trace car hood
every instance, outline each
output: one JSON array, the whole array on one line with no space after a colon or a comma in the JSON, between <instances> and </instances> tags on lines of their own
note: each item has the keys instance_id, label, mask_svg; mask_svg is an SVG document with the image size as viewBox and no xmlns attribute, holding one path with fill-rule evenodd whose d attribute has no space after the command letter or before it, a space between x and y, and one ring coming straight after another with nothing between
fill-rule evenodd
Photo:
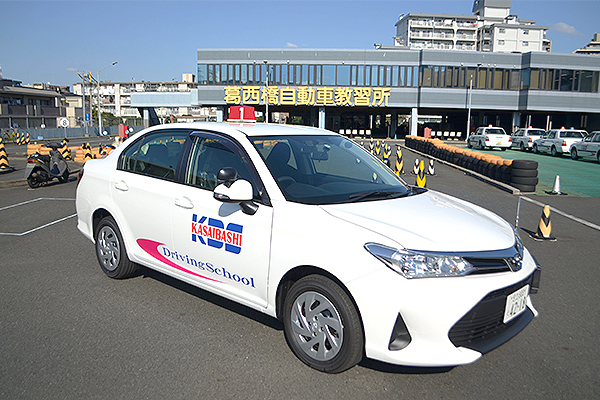
<instances>
[{"instance_id":1,"label":"car hood","mask_svg":"<svg viewBox=\"0 0 600 400\"><path fill-rule=\"evenodd\" d=\"M515 241L514 232L510 224L491 212L470 203L436 192L428 191L421 194L397 199L322 206L325 211L333 216L390 238L404 248L415 250L445 252L467 252L505 249L514 245Z\"/></svg>"}]
</instances>

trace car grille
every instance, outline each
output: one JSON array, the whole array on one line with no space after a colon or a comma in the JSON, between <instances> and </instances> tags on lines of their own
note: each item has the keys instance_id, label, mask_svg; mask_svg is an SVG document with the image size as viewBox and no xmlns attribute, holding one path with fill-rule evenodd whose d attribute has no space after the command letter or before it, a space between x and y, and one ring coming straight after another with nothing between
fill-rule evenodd
<instances>
[{"instance_id":1,"label":"car grille","mask_svg":"<svg viewBox=\"0 0 600 400\"><path fill-rule=\"evenodd\" d=\"M464 259L473 265L475 269L471 274L482 274L502 272L510 272L511 270L506 258L480 258L464 257Z\"/></svg>"},{"instance_id":2,"label":"car grille","mask_svg":"<svg viewBox=\"0 0 600 400\"><path fill-rule=\"evenodd\" d=\"M505 305L507 296L528 284L532 287L534 274L527 279L505 288L490 293L452 327L449 333L449 338L455 346L469 348L484 353L490 351L504 343L521 331L534 317L533 313L528 307L522 314L505 324L503 323Z\"/></svg>"}]
</instances>

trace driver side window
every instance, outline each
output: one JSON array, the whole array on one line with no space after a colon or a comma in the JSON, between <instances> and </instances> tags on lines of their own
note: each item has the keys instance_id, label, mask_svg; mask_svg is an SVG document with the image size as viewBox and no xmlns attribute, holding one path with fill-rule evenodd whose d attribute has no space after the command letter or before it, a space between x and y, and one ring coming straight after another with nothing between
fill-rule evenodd
<instances>
[{"instance_id":1,"label":"driver side window","mask_svg":"<svg viewBox=\"0 0 600 400\"><path fill-rule=\"evenodd\" d=\"M238 175L238 179L243 179L249 181L252 185L255 198L259 198L258 187L241 155L236 151L232 150L235 148L232 143L224 139L211 136L207 137L197 136L193 146L189 165L185 180L187 184L211 191L215 189L220 183L217 178L218 172L225 167L230 167L235 169Z\"/></svg>"}]
</instances>

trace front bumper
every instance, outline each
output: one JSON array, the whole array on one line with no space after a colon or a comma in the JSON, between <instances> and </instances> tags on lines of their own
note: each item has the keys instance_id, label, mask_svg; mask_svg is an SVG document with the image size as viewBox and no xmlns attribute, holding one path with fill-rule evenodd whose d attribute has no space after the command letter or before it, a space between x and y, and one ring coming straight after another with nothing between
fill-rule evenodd
<instances>
[{"instance_id":1,"label":"front bumper","mask_svg":"<svg viewBox=\"0 0 600 400\"><path fill-rule=\"evenodd\" d=\"M400 365L430 367L454 366L472 363L485 353L501 345L519 333L537 314L528 295L526 310L521 314L504 325L503 319L507 296L526 285L530 285L530 295L538 290L540 273L532 257L526 252L523 268L517 272L494 273L462 277L440 278L428 278L408 280L391 271L381 271L360 279L360 282L349 282L348 287L355 297L363 320L365 335L365 352L367 357L381 361Z\"/></svg>"}]
</instances>

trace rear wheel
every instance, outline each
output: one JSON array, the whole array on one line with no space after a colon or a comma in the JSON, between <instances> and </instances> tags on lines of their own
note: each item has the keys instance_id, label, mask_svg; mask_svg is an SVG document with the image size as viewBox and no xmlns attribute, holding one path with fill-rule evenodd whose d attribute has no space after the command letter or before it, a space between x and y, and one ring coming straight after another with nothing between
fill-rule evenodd
<instances>
[{"instance_id":1,"label":"rear wheel","mask_svg":"<svg viewBox=\"0 0 600 400\"><path fill-rule=\"evenodd\" d=\"M520 145L520 149L521 151L525 151L526 150L524 142L521 142Z\"/></svg>"},{"instance_id":2,"label":"rear wheel","mask_svg":"<svg viewBox=\"0 0 600 400\"><path fill-rule=\"evenodd\" d=\"M534 143L533 148L533 153L538 154L539 154L539 150L536 143L535 145Z\"/></svg>"},{"instance_id":3,"label":"rear wheel","mask_svg":"<svg viewBox=\"0 0 600 400\"><path fill-rule=\"evenodd\" d=\"M284 330L287 342L292 350L299 359L309 366L317 370L330 373L339 373L352 367L363 358L364 339L361 322L356 308L346 292L332 280L320 275L309 275L296 282L287 294L283 314Z\"/></svg>"},{"instance_id":4,"label":"rear wheel","mask_svg":"<svg viewBox=\"0 0 600 400\"><path fill-rule=\"evenodd\" d=\"M30 175L29 177L28 175L27 181L28 185L32 188L36 188L40 186L42 182L36 178Z\"/></svg>"},{"instance_id":5,"label":"rear wheel","mask_svg":"<svg viewBox=\"0 0 600 400\"><path fill-rule=\"evenodd\" d=\"M132 276L136 269L136 265L128 259L123 239L119 229L116 223L112 217L108 216L100 221L96 229L95 236L96 250L97 258L102 269L109 277L116 279L123 279Z\"/></svg>"},{"instance_id":6,"label":"rear wheel","mask_svg":"<svg viewBox=\"0 0 600 400\"><path fill-rule=\"evenodd\" d=\"M551 150L551 154L554 158L555 157L559 155L555 146L552 146Z\"/></svg>"}]
</instances>

